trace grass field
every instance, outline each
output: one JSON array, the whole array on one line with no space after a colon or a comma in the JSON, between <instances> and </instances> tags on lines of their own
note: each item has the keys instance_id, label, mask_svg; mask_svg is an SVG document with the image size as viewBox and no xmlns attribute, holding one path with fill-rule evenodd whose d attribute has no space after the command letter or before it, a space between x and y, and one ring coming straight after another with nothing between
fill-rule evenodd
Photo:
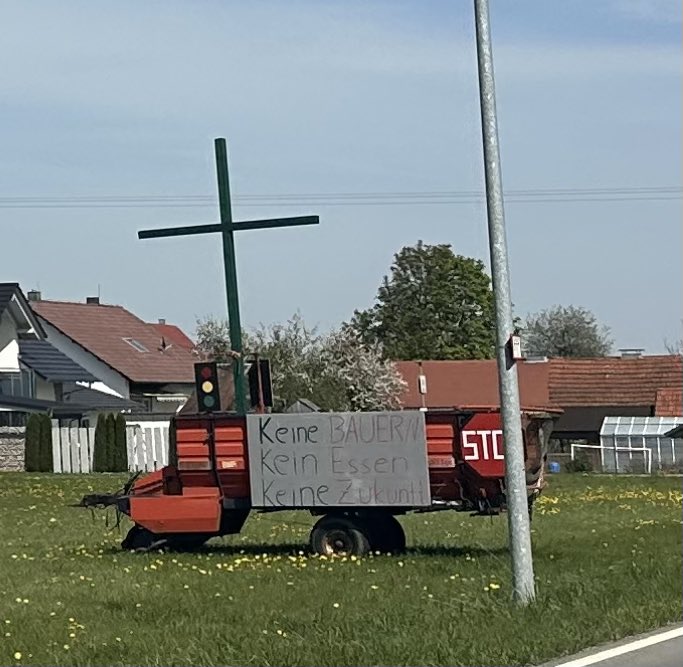
<instances>
[{"instance_id":1,"label":"grass field","mask_svg":"<svg viewBox=\"0 0 683 667\"><path fill-rule=\"evenodd\" d=\"M538 597L532 608L519 609L512 605L505 517L483 518L448 512L403 517L410 550L401 556L378 556L357 560L326 560L304 554L310 519L305 513L251 516L243 535L209 542L203 551L192 554L132 554L119 551L120 532L106 527L104 514L66 507L87 492L115 490L121 479L113 476L71 476L0 473L0 664L106 665L393 665L533 664L598 643L682 619L682 498L680 478L554 476L537 507L532 525Z\"/></svg>"}]
</instances>

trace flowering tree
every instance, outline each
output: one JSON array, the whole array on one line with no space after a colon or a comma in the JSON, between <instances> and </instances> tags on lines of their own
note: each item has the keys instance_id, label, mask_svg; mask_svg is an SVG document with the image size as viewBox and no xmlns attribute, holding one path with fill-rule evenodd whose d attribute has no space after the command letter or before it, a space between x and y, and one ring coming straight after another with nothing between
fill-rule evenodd
<instances>
[{"instance_id":1,"label":"flowering tree","mask_svg":"<svg viewBox=\"0 0 683 667\"><path fill-rule=\"evenodd\" d=\"M345 326L332 333L325 339L322 354L324 372L329 378L331 383L344 388L344 395L340 402L344 404L337 408L354 411L368 411L400 408L400 397L406 385L400 374L393 363L383 357L381 343L362 343L360 334L350 326Z\"/></svg>"},{"instance_id":2,"label":"flowering tree","mask_svg":"<svg viewBox=\"0 0 683 667\"><path fill-rule=\"evenodd\" d=\"M298 312L284 324L264 326L243 334L245 355L256 353L270 360L275 408L280 411L298 399L309 399L325 410L378 410L398 408L404 382L394 365L383 358L381 345L377 343L364 343L351 327L345 326L326 335L321 334L314 328L309 328ZM228 323L211 318L206 318L197 322L197 349L202 356L225 364L231 356Z\"/></svg>"}]
</instances>

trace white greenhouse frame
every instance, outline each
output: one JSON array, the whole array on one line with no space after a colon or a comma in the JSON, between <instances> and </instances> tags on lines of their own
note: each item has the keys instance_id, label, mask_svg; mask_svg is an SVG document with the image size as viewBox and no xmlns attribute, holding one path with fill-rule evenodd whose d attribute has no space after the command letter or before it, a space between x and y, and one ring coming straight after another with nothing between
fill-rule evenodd
<instances>
[{"instance_id":1,"label":"white greenhouse frame","mask_svg":"<svg viewBox=\"0 0 683 667\"><path fill-rule=\"evenodd\" d=\"M591 446L600 450L601 463L603 470L607 469L612 472L625 472L620 469L618 452L629 451L629 463L633 458L632 453L649 451L647 458L648 472L652 472L652 468L661 469L662 465L672 465L683 462L683 439L665 438L665 434L677 426L683 424L683 417L608 417L604 418L600 433L600 445ZM606 461L605 452L610 452L611 456ZM572 459L575 446L572 445Z\"/></svg>"}]
</instances>

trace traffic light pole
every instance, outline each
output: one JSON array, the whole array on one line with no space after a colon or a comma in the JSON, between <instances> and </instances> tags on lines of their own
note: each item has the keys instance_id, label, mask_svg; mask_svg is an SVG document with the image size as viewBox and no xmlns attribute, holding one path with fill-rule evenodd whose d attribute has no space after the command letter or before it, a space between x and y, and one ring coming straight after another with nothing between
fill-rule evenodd
<instances>
[{"instance_id":1,"label":"traffic light pole","mask_svg":"<svg viewBox=\"0 0 683 667\"><path fill-rule=\"evenodd\" d=\"M492 49L491 43L488 0L474 0L479 83L490 252L496 319L496 348L504 441L505 469L505 486L513 580L513 597L519 603L525 605L532 601L535 595L529 516L517 368L512 357L510 339L513 332L513 321L499 149Z\"/></svg>"}]
</instances>

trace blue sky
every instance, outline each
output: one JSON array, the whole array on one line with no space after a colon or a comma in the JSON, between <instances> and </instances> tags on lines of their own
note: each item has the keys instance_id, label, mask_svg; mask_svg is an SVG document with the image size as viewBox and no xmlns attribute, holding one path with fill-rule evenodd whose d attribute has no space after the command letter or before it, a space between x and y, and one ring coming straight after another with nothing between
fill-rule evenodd
<instances>
[{"instance_id":1,"label":"blue sky","mask_svg":"<svg viewBox=\"0 0 683 667\"><path fill-rule=\"evenodd\" d=\"M452 244L456 252L488 260L484 203L332 206L320 204L245 206L244 195L457 191L484 190L471 1L405 1L187 2L4 2L0 30L0 280L19 281L26 290L39 287L46 298L80 300L101 290L103 302L123 304L145 319L165 317L192 332L196 317L226 312L219 239L206 237L137 241L137 229L216 221L216 206L83 208L8 206L11 197L93 197L102 205L106 197L215 195L213 138L227 138L237 219L318 213L320 227L241 233L236 243L244 325L282 321L298 309L309 323L330 328L371 302L395 252L417 241ZM560 303L589 307L613 332L618 347L644 347L648 353L663 352L663 340L681 337L681 197L633 200L633 188L681 186L681 9L678 1L659 0L491 0L504 187L508 190L627 188L627 201L508 202L506 209L513 299L519 315Z\"/></svg>"}]
</instances>

